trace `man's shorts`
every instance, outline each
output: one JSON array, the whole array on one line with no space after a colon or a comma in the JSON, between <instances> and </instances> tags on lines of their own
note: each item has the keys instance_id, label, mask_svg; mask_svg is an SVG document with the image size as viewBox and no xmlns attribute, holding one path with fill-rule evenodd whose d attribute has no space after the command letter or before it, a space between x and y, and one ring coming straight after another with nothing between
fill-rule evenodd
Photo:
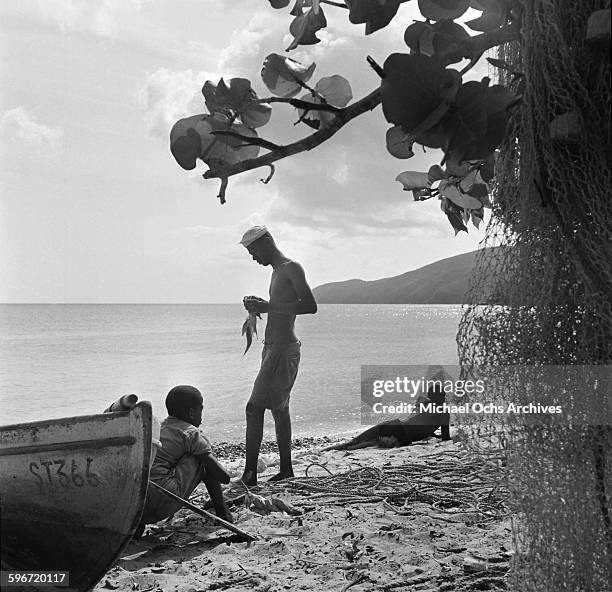
<instances>
[{"instance_id":1,"label":"man's shorts","mask_svg":"<svg viewBox=\"0 0 612 592\"><path fill-rule=\"evenodd\" d=\"M248 403L252 405L269 409L285 408L289 405L290 393L297 376L300 359L300 341L288 344L272 344L264 343L262 354L262 362L258 375L255 380L251 396Z\"/></svg>"}]
</instances>

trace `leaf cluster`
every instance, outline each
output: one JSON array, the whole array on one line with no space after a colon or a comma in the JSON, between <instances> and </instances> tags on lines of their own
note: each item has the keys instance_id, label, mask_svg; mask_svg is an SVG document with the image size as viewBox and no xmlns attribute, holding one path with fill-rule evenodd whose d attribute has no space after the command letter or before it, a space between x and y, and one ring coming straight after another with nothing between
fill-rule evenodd
<instances>
[{"instance_id":1,"label":"leaf cluster","mask_svg":"<svg viewBox=\"0 0 612 592\"><path fill-rule=\"evenodd\" d=\"M256 157L260 150L256 128L264 125L271 119L271 106L260 102L248 79L234 78L229 81L229 86L222 78L216 85L209 81L204 84L202 92L209 113L182 118L173 125L170 135L171 152L180 166L187 170L194 169L199 158L212 168L221 163L229 164Z\"/></svg>"},{"instance_id":2,"label":"leaf cluster","mask_svg":"<svg viewBox=\"0 0 612 592\"><path fill-rule=\"evenodd\" d=\"M176 122L171 131L171 152L184 169L193 169L199 158L210 167L204 178L218 177L222 180L221 201L229 176L264 165L271 166L272 176L274 161L314 147L325 141L346 123L380 103L386 120L392 125L386 132L386 148L395 158L408 159L414 155L414 144L442 150L444 156L440 165L432 166L427 173L408 171L399 174L397 180L419 201L436 197L456 233L466 229L469 221L478 227L483 218L483 208L490 207L489 192L494 179L495 151L506 134L509 112L521 99L511 90L488 79L464 81L464 77L488 49L517 38L522 5L514 0L416 0L424 20L409 23L403 34L407 52L390 54L381 67L368 57L368 61L380 76L380 87L354 104L350 82L338 74L322 78L310 86L316 65L300 63L282 54L272 53L264 61L260 77L273 96L260 99L248 79L240 78L217 82L206 81L202 90L208 113L184 118ZM273 9L286 9L291 5L289 31L293 39L285 51L321 42L318 35L328 24L323 8L344 11L351 23L365 25L365 34L369 35L386 27L397 15L403 0L267 0ZM281 146L259 137L257 130L269 122L273 103L287 103L297 110L298 121L317 131L290 146ZM480 11L479 16L462 24L456 22L470 8ZM505 69L505 64L488 59L492 65ZM261 148L269 150L269 154L258 156ZM467 61L466 67L449 67Z\"/></svg>"}]
</instances>

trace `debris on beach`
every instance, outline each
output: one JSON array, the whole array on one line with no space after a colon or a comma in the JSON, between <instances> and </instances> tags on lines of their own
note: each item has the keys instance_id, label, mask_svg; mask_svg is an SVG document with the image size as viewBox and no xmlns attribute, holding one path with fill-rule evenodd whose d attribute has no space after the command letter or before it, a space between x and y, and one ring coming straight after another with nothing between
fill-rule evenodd
<instances>
[{"instance_id":1,"label":"debris on beach","mask_svg":"<svg viewBox=\"0 0 612 592\"><path fill-rule=\"evenodd\" d=\"M265 497L248 491L245 495L245 506L249 509L263 515L269 514L272 512L284 512L290 515L296 516L302 514L302 511L296 508L278 497L272 496Z\"/></svg>"},{"instance_id":2,"label":"debris on beach","mask_svg":"<svg viewBox=\"0 0 612 592\"><path fill-rule=\"evenodd\" d=\"M181 509L170 519L147 527L144 537L130 544L115 567L94 591L163 592L216 590L284 592L290 590L368 592L415 590L443 592L500 591L507 590L507 573L513 557L510 524L509 495L504 482L504 464L499 462L500 450L472 451L455 442L428 441L422 445L393 449L363 449L347 452L321 450L331 439L302 438L294 449L294 478L273 482L264 480L277 470L275 444L266 441L262 448L271 459L257 488L249 488L230 508L237 526L257 535L258 541L247 543L231 537L211 521ZM234 473L242 472L242 445L220 443L215 450ZM190 501L205 502L206 490L201 485ZM300 514L278 508L274 501L281 500Z\"/></svg>"}]
</instances>

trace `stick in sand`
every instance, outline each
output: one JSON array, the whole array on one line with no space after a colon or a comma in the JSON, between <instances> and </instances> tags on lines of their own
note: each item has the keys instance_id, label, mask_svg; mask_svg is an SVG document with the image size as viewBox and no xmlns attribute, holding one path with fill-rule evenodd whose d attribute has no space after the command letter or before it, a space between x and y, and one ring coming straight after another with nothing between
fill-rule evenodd
<instances>
[{"instance_id":1,"label":"stick in sand","mask_svg":"<svg viewBox=\"0 0 612 592\"><path fill-rule=\"evenodd\" d=\"M256 536L249 534L232 524L207 511L202 509L161 486L149 479L149 484L155 487L171 498L181 503L185 507L200 515L208 518L219 524L228 530L243 537L248 541L253 541L258 540Z\"/></svg>"}]
</instances>

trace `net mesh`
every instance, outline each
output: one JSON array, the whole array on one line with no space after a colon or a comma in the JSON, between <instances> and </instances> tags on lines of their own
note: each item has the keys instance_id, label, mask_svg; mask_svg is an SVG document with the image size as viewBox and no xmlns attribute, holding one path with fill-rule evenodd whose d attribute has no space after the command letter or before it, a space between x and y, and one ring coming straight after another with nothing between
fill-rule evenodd
<instances>
[{"instance_id":1,"label":"net mesh","mask_svg":"<svg viewBox=\"0 0 612 592\"><path fill-rule=\"evenodd\" d=\"M462 366L493 365L599 365L612 363L612 275L610 169L610 71L609 48L593 47L586 42L587 20L595 10L610 8L610 2L587 0L525 0L520 42L501 47L497 55L512 67L500 74L501 81L522 96L522 104L511 113L510 129L497 161L492 215L483 246L476 263L468 301L498 303L465 305L458 335L459 355ZM609 416L598 425L580 424L528 427L505 415L500 424L482 423L481 429L502 429L508 472L508 484L514 504L514 538L516 556L510 576L511 587L517 590L550 591L609 590L612 579L612 535L610 503L612 490L612 432ZM535 393L519 381L510 380L488 396L506 401L530 401ZM577 399L587 395L577 382L563 396ZM553 399L555 394L544 387L538 390L538 401ZM610 412L602 399L602 416Z\"/></svg>"}]
</instances>

